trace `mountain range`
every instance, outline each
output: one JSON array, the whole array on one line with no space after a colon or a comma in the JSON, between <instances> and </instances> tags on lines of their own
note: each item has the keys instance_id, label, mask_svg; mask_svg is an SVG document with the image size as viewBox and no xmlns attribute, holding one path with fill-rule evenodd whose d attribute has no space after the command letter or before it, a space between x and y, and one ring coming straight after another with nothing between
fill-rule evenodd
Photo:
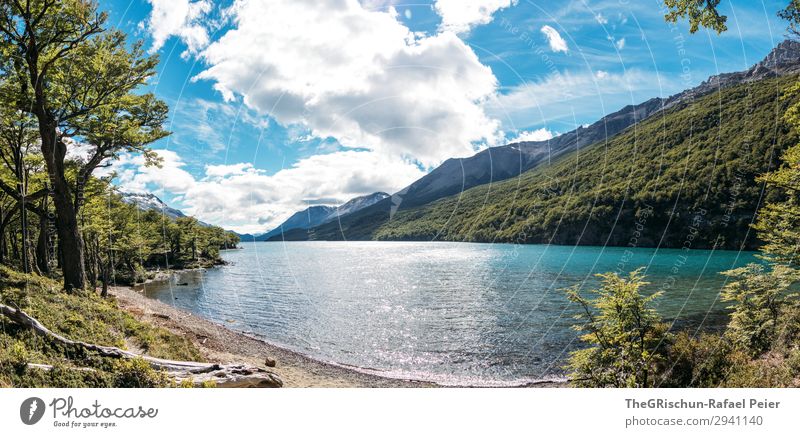
<instances>
[{"instance_id":1,"label":"mountain range","mask_svg":"<svg viewBox=\"0 0 800 437\"><path fill-rule=\"evenodd\" d=\"M783 41L761 61L744 71L715 75L695 87L665 98L656 97L636 105L629 105L590 124L545 141L521 142L488 148L466 158L449 159L423 177L392 195L380 192L355 198L337 207L317 205L299 211L267 234L239 236L256 241L295 240L368 240L372 239L545 242L564 244L624 245L629 226L637 227L636 219L656 207L669 211L668 216L649 219L650 233L638 243L649 246L679 246L681 235L691 225L692 207L713 212L706 226L714 227L715 242L709 234L695 240L696 247L751 247L755 242L742 240L761 200L754 178L769 169L769 165L792 138L776 114L787 103L778 98L800 70L800 42ZM179 218L183 213L165 205L157 196L125 193L126 201ZM719 193L734 188L737 194L729 209L719 209L728 200ZM705 180L709 188L704 191L693 185L696 180ZM658 168L638 159L659 160ZM722 170L707 163L724 163ZM603 163L604 172L591 167ZM663 185L668 178L674 185ZM687 183L695 192L685 190ZM697 162L685 162L689 156Z\"/></svg>"},{"instance_id":2,"label":"mountain range","mask_svg":"<svg viewBox=\"0 0 800 437\"><path fill-rule=\"evenodd\" d=\"M181 211L169 206L154 194L150 193L119 192L124 202L137 206L140 210L147 211L152 210L161 213L172 219L182 218L187 216Z\"/></svg>"},{"instance_id":3,"label":"mountain range","mask_svg":"<svg viewBox=\"0 0 800 437\"><path fill-rule=\"evenodd\" d=\"M293 235L300 234L305 230L318 226L325 223L332 222L368 207L389 197L388 193L376 192L371 194L354 198L341 205L335 207L318 205L312 206L305 209L294 214L280 225L268 232L253 238L257 241L281 240L283 234L292 231Z\"/></svg>"},{"instance_id":4,"label":"mountain range","mask_svg":"<svg viewBox=\"0 0 800 437\"><path fill-rule=\"evenodd\" d=\"M669 140L682 145L688 128L692 128L693 138L708 141L716 135L718 140L721 122L740 127L729 131L731 142L737 143L755 128L766 134L772 131L771 143L786 139L776 115L781 89L774 88L776 83L764 84L772 78L792 76L800 71L800 42L784 41L759 63L744 71L713 76L698 86L666 98L652 98L640 104L627 106L586 127L581 127L546 141L517 143L485 149L471 157L448 160L425 176L391 196L356 212L340 216L336 223L324 223L305 229L284 231L283 239L298 240L439 239L490 241L501 236L494 232L477 229L454 232L453 224L479 213L486 214L488 206L502 212L511 209L528 180L521 176L533 172L540 172L566 161L572 162L591 148L615 147L624 152L617 157L620 165L631 162L631 153L645 137L638 136L646 122L650 122L646 131L653 135L668 135L662 125L670 117L688 124L670 126L678 137ZM760 101L759 109L772 118L758 120L757 126L748 126L744 121L752 115L746 111L732 115L740 119L725 119L720 104L723 94L735 88L747 89L756 86L766 101ZM415 229L414 222L419 223L429 220L432 206L439 206L435 229ZM499 215L494 222L475 221L471 226L488 226L490 230L507 226ZM498 198L493 186L505 181L516 188ZM564 238L563 243L604 244L601 240L594 238L577 241L573 238ZM734 99L729 102L733 106L749 95L741 91L726 95ZM474 204L472 213L457 206L466 200ZM729 145L717 145L715 152L734 153ZM696 119L690 112L699 110L705 114L708 119ZM647 144L652 147L670 148L676 144ZM756 175L747 175L748 189ZM775 149L769 151L758 149L774 157ZM451 209L440 210L442 201ZM540 240L529 236L524 239L529 242ZM676 115L689 107L694 108L689 112ZM735 245L734 239L729 239L729 245ZM653 154L653 159L661 159L658 154ZM508 236L502 236L501 241L507 241ZM677 245L670 240L666 245ZM751 210L757 205L747 205Z\"/></svg>"}]
</instances>

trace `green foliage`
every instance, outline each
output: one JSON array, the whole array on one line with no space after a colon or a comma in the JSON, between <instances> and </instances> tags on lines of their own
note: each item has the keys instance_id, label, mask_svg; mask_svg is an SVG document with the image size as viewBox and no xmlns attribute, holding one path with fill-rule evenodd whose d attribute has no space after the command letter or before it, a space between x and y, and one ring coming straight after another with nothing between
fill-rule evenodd
<instances>
[{"instance_id":1,"label":"green foliage","mask_svg":"<svg viewBox=\"0 0 800 437\"><path fill-rule=\"evenodd\" d=\"M798 30L798 24L800 24L800 0L790 0L786 8L778 12L778 16L788 22L788 29L789 33L796 36L799 35Z\"/></svg>"},{"instance_id":2,"label":"green foliage","mask_svg":"<svg viewBox=\"0 0 800 437\"><path fill-rule=\"evenodd\" d=\"M113 386L121 388L137 388L160 387L169 386L172 382L168 376L161 372L155 371L146 361L139 359L134 359L130 360L116 360L113 364Z\"/></svg>"},{"instance_id":3,"label":"green foliage","mask_svg":"<svg viewBox=\"0 0 800 437\"><path fill-rule=\"evenodd\" d=\"M723 383L734 363L730 354L732 350L730 342L722 335L711 333L703 333L696 337L684 331L676 334L668 347L666 366L658 382L658 386L665 387L716 387Z\"/></svg>"},{"instance_id":4,"label":"green foliage","mask_svg":"<svg viewBox=\"0 0 800 437\"><path fill-rule=\"evenodd\" d=\"M156 211L142 211L136 206L124 202L119 195L113 193L107 182L93 179L87 188L88 197L83 210L83 230L88 254L90 282L102 279L103 270L108 270L110 278L113 282L133 283L142 281L147 277L146 268L182 268L205 267L220 263L220 249L235 248L240 240L236 235L219 227L200 224L194 217L182 217L174 220Z\"/></svg>"},{"instance_id":5,"label":"green foliage","mask_svg":"<svg viewBox=\"0 0 800 437\"><path fill-rule=\"evenodd\" d=\"M756 177L770 170L770 162L797 139L790 129L775 118L775 113L792 105L799 98L791 93L777 102L777 96L798 78L794 76L767 80L729 88L678 106L642 122L610 139L565 155L547 166L536 167L513 179L475 187L464 192L420 207L400 210L371 234L348 229L347 236L360 235L383 240L436 239L450 241L462 241L599 245L628 245L634 236L638 246L682 247L691 238L691 248L713 247L733 249L754 248L758 243L755 238L745 239L758 206L763 200L762 185L755 182ZM766 192L766 200L777 199L778 193L772 188Z\"/></svg>"},{"instance_id":6,"label":"green foliage","mask_svg":"<svg viewBox=\"0 0 800 437\"><path fill-rule=\"evenodd\" d=\"M138 321L129 313L120 309L114 300L101 298L94 293L65 293L55 281L38 276L22 274L0 265L0 303L17 306L55 332L73 340L124 348L134 347L147 355L168 359L196 361L203 358L191 341L163 329ZM100 357L95 354L64 347L44 340L25 330L7 322L0 334L0 385L19 387L138 387L163 386L173 384L162 374L154 371L140 362ZM23 363L34 363L54 366L52 370L25 367Z\"/></svg>"},{"instance_id":7,"label":"green foliage","mask_svg":"<svg viewBox=\"0 0 800 437\"><path fill-rule=\"evenodd\" d=\"M744 351L735 350L729 354L730 365L725 378L720 385L721 387L738 388L768 388L799 387L800 383L796 378L796 374L785 359L769 356L753 359Z\"/></svg>"},{"instance_id":8,"label":"green foliage","mask_svg":"<svg viewBox=\"0 0 800 437\"><path fill-rule=\"evenodd\" d=\"M670 10L665 16L666 21L675 23L681 18L688 18L690 29L690 33L694 33L701 27L705 27L714 30L719 34L727 30L726 22L728 17L719 14L717 10L720 0L664 0L665 6Z\"/></svg>"},{"instance_id":9,"label":"green foliage","mask_svg":"<svg viewBox=\"0 0 800 437\"><path fill-rule=\"evenodd\" d=\"M800 279L800 272L792 268L776 264L767 272L761 264L750 264L744 267L728 271L723 273L733 279L723 288L722 299L733 304L728 308L732 311L726 334L736 345L756 356L760 355L771 348L783 316L784 308L797 299L797 294L790 292L790 287Z\"/></svg>"},{"instance_id":10,"label":"green foliage","mask_svg":"<svg viewBox=\"0 0 800 437\"><path fill-rule=\"evenodd\" d=\"M759 212L759 219L754 227L765 244L760 248L772 262L787 263L800 268L800 144L794 144L782 154L782 163L780 167L759 177L759 181L763 182L780 193L780 197L766 204ZM786 93L786 99L792 99L793 103L789 106L784 116L785 120L797 133L800 129L800 104L795 99L800 93L800 83L792 83Z\"/></svg>"},{"instance_id":11,"label":"green foliage","mask_svg":"<svg viewBox=\"0 0 800 437\"><path fill-rule=\"evenodd\" d=\"M601 288L591 291L598 296L590 300L582 296L577 287L567 290L568 299L583 306L583 313L577 316L583 323L576 325L575 329L584 333L580 339L590 346L571 353L568 366L571 371L570 377L574 385L585 387L652 387L658 366L663 365L662 349L667 335L667 328L656 311L649 304L661 294L657 293L644 297L639 290L647 284L639 269L625 278L613 273L601 274L602 282Z\"/></svg>"}]
</instances>

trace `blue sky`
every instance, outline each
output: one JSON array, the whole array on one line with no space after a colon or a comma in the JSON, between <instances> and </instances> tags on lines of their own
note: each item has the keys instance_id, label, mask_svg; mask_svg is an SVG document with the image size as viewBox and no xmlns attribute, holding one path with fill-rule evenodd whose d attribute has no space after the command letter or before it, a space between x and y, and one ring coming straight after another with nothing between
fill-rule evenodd
<instances>
[{"instance_id":1,"label":"blue sky","mask_svg":"<svg viewBox=\"0 0 800 437\"><path fill-rule=\"evenodd\" d=\"M704 30L689 36L687 26L664 23L660 1L609 1L445 0L406 2L379 0L292 1L114 0L99 3L110 14L109 25L120 28L161 58L157 77L148 87L171 106L170 137L153 144L166 161L161 169L143 167L141 157L125 156L114 166L122 189L155 192L167 202L207 222L243 232L264 232L307 204L340 204L352 196L400 189L449 157L469 156L477 150L519 139L545 139L597 120L605 114L655 96L667 96L699 83L714 74L745 69L762 58L785 37L785 25L775 15L785 1L724 1L720 9L729 17L727 33L719 36Z\"/></svg>"}]
</instances>

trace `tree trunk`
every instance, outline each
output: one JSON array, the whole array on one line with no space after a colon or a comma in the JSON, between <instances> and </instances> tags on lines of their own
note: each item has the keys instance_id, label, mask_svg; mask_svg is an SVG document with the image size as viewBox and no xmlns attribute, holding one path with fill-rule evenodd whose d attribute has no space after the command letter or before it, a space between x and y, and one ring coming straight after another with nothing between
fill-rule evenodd
<instances>
[{"instance_id":1,"label":"tree trunk","mask_svg":"<svg viewBox=\"0 0 800 437\"><path fill-rule=\"evenodd\" d=\"M85 249L86 251L85 256L87 261L86 265L87 279L91 288L95 289L97 285L97 281L99 277L98 260L98 252L96 249L96 236L94 239L84 234Z\"/></svg>"},{"instance_id":2,"label":"tree trunk","mask_svg":"<svg viewBox=\"0 0 800 437\"><path fill-rule=\"evenodd\" d=\"M84 261L84 249L71 190L65 176L64 160L66 155L66 145L58 137L56 122L41 108L36 112L39 123L39 128L41 140L41 148L47 168L52 189L51 193L56 213L56 227L62 259L61 264L64 281L64 286L67 291L84 288L86 284L86 277Z\"/></svg>"},{"instance_id":3,"label":"tree trunk","mask_svg":"<svg viewBox=\"0 0 800 437\"><path fill-rule=\"evenodd\" d=\"M0 205L0 264L5 263L7 256L6 236L5 232L6 228L6 213L2 205Z\"/></svg>"},{"instance_id":4,"label":"tree trunk","mask_svg":"<svg viewBox=\"0 0 800 437\"><path fill-rule=\"evenodd\" d=\"M16 232L12 230L9 235L9 240L11 248L11 258L15 260L19 260L20 259L19 254L19 250L17 242L17 234Z\"/></svg>"},{"instance_id":5,"label":"tree trunk","mask_svg":"<svg viewBox=\"0 0 800 437\"><path fill-rule=\"evenodd\" d=\"M109 279L111 267L110 259L110 260L101 267L102 277L102 286L101 297L106 298L108 294ZM110 254L109 257L110 258Z\"/></svg>"},{"instance_id":6,"label":"tree trunk","mask_svg":"<svg viewBox=\"0 0 800 437\"><path fill-rule=\"evenodd\" d=\"M49 258L48 223L48 219L46 215L42 214L39 219L39 233L37 241L36 252L37 267L41 273L46 275L50 273Z\"/></svg>"}]
</instances>

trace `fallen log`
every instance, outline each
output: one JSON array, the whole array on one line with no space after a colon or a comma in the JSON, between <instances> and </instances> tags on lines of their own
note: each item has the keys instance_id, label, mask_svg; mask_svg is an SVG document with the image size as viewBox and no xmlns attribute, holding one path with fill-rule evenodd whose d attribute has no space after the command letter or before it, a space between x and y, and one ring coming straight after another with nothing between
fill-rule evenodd
<instances>
[{"instance_id":1,"label":"fallen log","mask_svg":"<svg viewBox=\"0 0 800 437\"><path fill-rule=\"evenodd\" d=\"M48 371L52 370L56 366L46 364L34 363L25 363L25 366L30 369L36 369ZM69 367L68 370L80 371L91 372L96 372L96 369L92 368L84 367Z\"/></svg>"},{"instance_id":2,"label":"fallen log","mask_svg":"<svg viewBox=\"0 0 800 437\"><path fill-rule=\"evenodd\" d=\"M126 359L140 359L146 361L154 369L164 371L179 382L190 380L197 386L212 381L219 387L280 387L284 384L276 374L267 370L243 364L224 364L169 360L152 357L138 354L115 347L98 345L72 340L51 331L37 320L19 309L0 304L0 313L15 323L55 342L68 346L94 352L104 357Z\"/></svg>"}]
</instances>

